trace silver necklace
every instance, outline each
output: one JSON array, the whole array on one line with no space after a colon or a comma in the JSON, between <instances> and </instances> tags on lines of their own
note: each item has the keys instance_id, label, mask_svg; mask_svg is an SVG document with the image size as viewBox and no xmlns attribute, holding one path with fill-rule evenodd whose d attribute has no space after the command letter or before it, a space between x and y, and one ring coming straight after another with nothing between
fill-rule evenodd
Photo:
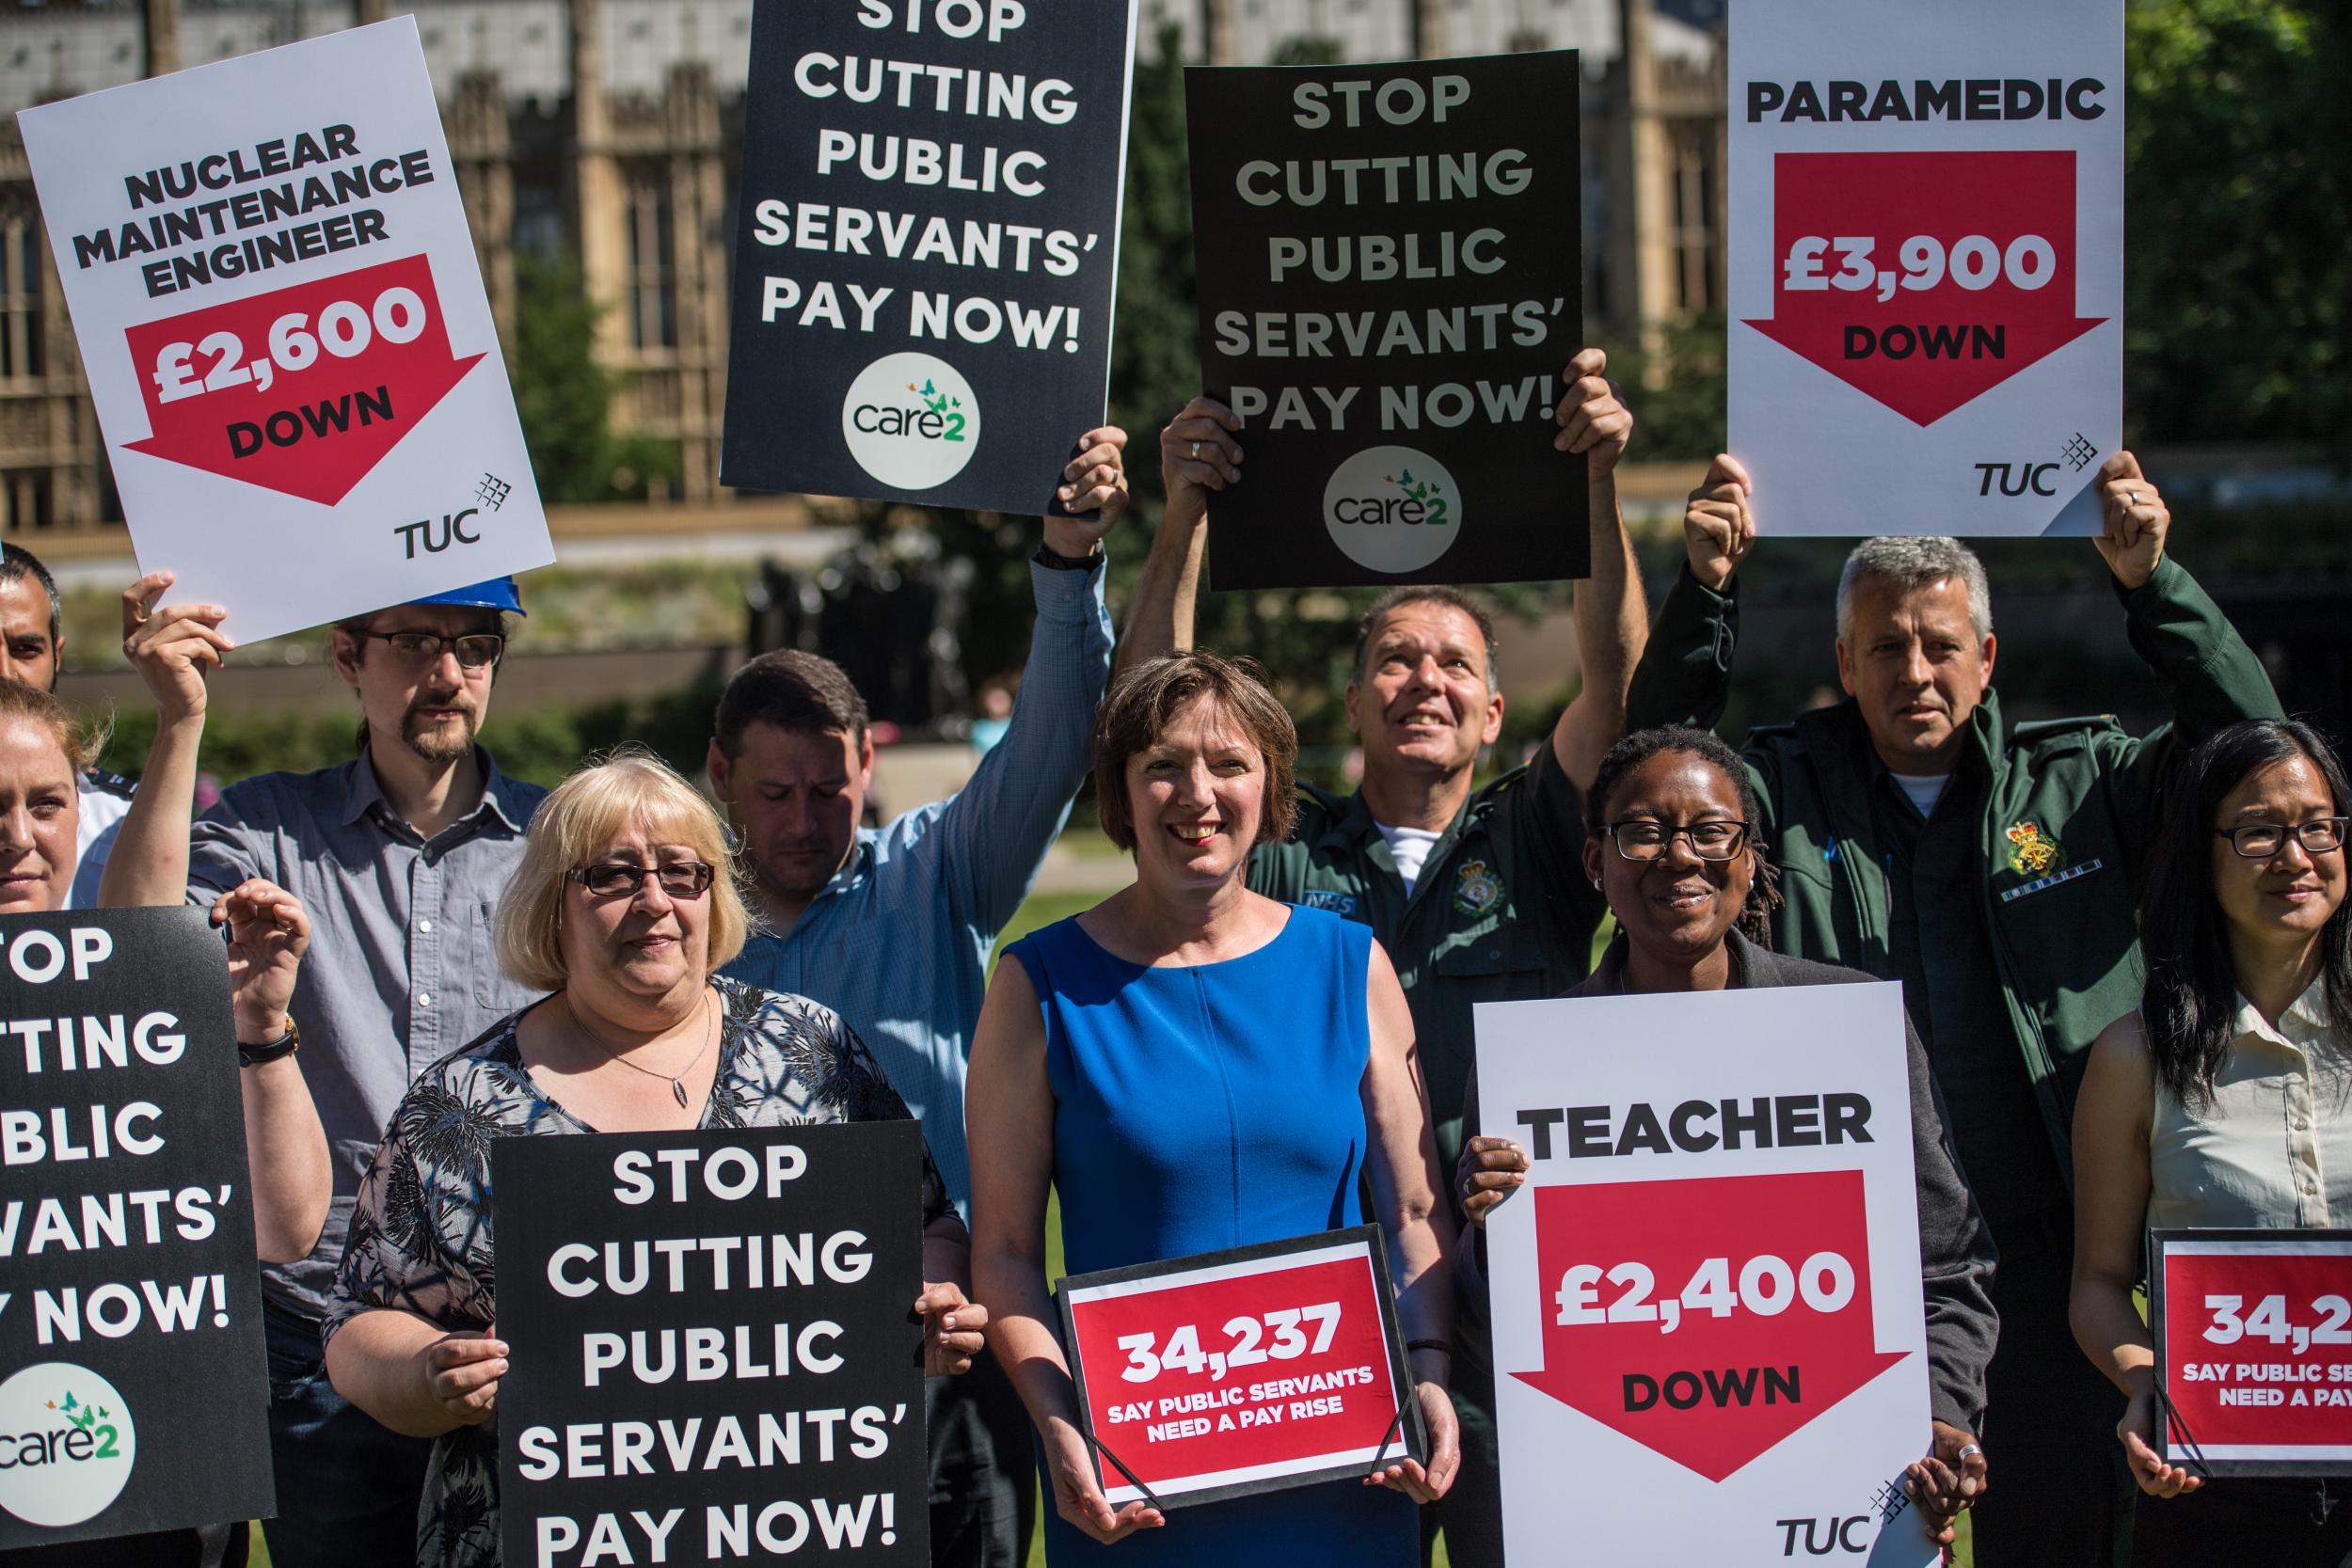
<instances>
[{"instance_id":1,"label":"silver necklace","mask_svg":"<svg viewBox=\"0 0 2352 1568\"><path fill-rule=\"evenodd\" d=\"M711 1024L702 1047L679 1073L673 1075L643 1067L608 1046L581 1022L582 1032L607 1051L609 1060L647 1076L667 1081L678 1105L683 1109L690 1105L689 1095L683 1084L683 1077L692 1072L709 1050L717 1035L716 1006L710 1004L706 992L706 1005L710 1016ZM581 1022L575 1007L573 1013L576 1022Z\"/></svg>"}]
</instances>

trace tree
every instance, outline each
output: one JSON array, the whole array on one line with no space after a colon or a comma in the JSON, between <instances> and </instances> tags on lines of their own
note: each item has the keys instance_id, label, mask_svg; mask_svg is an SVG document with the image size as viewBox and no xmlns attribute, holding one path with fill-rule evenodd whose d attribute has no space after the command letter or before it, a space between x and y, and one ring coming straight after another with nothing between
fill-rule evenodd
<instances>
[{"instance_id":1,"label":"tree","mask_svg":"<svg viewBox=\"0 0 2352 1568\"><path fill-rule=\"evenodd\" d=\"M596 360L594 345L603 308L590 298L579 264L568 257L552 261L526 251L516 254L516 303L509 372L540 496L550 504L644 498L653 479L677 477L682 463L675 443L612 430L609 409L624 380Z\"/></svg>"},{"instance_id":2,"label":"tree","mask_svg":"<svg viewBox=\"0 0 2352 1568\"><path fill-rule=\"evenodd\" d=\"M2257 437L2340 439L2352 420L2352 367L2345 362L2352 320L2352 17L2342 0L2138 0L2127 13L2127 122L2126 401L2139 438L2157 441Z\"/></svg>"}]
</instances>

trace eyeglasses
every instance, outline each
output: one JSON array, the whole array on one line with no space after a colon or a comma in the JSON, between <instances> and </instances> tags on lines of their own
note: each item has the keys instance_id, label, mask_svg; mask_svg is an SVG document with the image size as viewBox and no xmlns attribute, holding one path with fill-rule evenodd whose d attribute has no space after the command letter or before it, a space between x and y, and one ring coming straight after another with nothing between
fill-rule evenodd
<instances>
[{"instance_id":1,"label":"eyeglasses","mask_svg":"<svg viewBox=\"0 0 2352 1568\"><path fill-rule=\"evenodd\" d=\"M696 898L707 893L716 878L716 869L709 862L692 861L644 866L624 863L605 863L572 868L566 873L567 879L580 882L593 896L636 895L647 877L655 878L664 894L675 899Z\"/></svg>"},{"instance_id":2,"label":"eyeglasses","mask_svg":"<svg viewBox=\"0 0 2352 1568\"><path fill-rule=\"evenodd\" d=\"M424 631L405 630L387 633L372 631L360 633L361 638L385 641L389 645L394 658L405 667L421 670L437 663L445 648L453 652L462 669L476 670L496 665L501 657L506 639L500 634L470 634L451 638Z\"/></svg>"},{"instance_id":3,"label":"eyeglasses","mask_svg":"<svg viewBox=\"0 0 2352 1568\"><path fill-rule=\"evenodd\" d=\"M1715 863L1735 859L1744 847L1750 825L1739 820L1718 819L1685 825L1670 825L1651 819L1632 819L1602 825L1601 832L1613 839L1620 857L1631 862L1650 862L1662 859L1676 837L1687 837L1699 859Z\"/></svg>"},{"instance_id":4,"label":"eyeglasses","mask_svg":"<svg viewBox=\"0 0 2352 1568\"><path fill-rule=\"evenodd\" d=\"M2308 853L2316 855L2340 850L2344 847L2348 817L2340 816L2318 818L2292 827L2273 823L2256 822L2215 831L2217 837L2228 839L2238 857L2252 859L2269 859L2282 851L2287 836L2292 834Z\"/></svg>"}]
</instances>

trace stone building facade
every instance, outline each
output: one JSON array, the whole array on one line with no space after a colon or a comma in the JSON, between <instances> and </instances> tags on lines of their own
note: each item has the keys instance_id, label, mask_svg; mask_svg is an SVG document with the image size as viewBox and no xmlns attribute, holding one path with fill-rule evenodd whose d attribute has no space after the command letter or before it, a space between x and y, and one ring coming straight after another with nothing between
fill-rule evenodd
<instances>
[{"instance_id":1,"label":"stone building facade","mask_svg":"<svg viewBox=\"0 0 2352 1568\"><path fill-rule=\"evenodd\" d=\"M512 342L519 257L576 259L591 297L599 303L596 357L617 375L613 427L675 446L678 478L661 499L707 506L728 499L716 483L727 352L727 290L752 0L0 0L0 110L8 111L407 12L416 16L501 332ZM1172 23L1186 58L1260 64L1305 38L1353 60L1577 46L1586 52L1582 118L1587 319L1619 341L1648 341L1669 321L1720 306L1724 293L1722 0L1141 0L1146 46ZM112 532L120 515L14 122L0 119L0 531L30 543Z\"/></svg>"}]
</instances>

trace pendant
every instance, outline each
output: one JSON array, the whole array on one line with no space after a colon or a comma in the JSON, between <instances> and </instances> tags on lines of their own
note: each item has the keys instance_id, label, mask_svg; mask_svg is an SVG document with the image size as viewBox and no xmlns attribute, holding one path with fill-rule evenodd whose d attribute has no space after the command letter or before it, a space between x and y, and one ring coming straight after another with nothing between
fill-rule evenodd
<instances>
[{"instance_id":1,"label":"pendant","mask_svg":"<svg viewBox=\"0 0 2352 1568\"><path fill-rule=\"evenodd\" d=\"M676 1101L681 1108L689 1106L689 1098L681 1080L674 1078L670 1082Z\"/></svg>"}]
</instances>

